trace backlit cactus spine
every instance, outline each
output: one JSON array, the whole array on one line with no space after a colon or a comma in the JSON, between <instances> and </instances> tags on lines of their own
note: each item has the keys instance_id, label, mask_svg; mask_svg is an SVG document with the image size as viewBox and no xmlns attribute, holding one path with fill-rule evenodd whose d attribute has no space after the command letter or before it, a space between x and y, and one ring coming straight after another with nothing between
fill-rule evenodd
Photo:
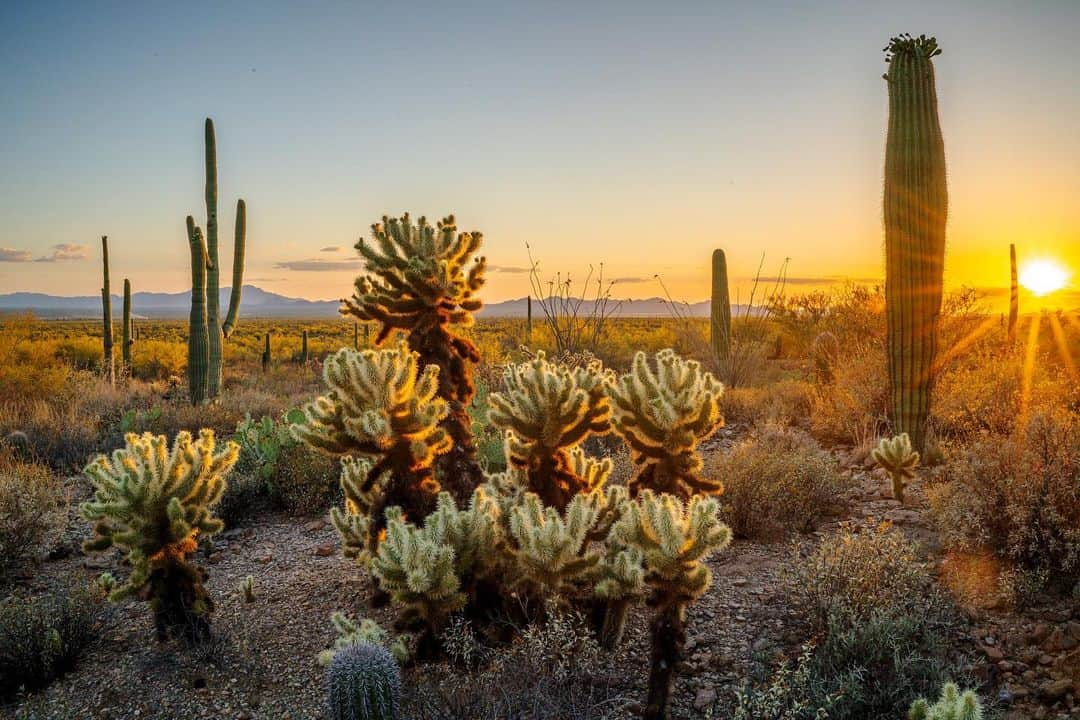
<instances>
[{"instance_id":1,"label":"backlit cactus spine","mask_svg":"<svg viewBox=\"0 0 1080 720\"><path fill-rule=\"evenodd\" d=\"M246 246L246 206L244 200L238 199L234 232L234 255L232 271L232 285L228 311L223 324L220 318L218 235L216 142L213 121L208 117L205 122L205 198L207 213L207 226L203 254L205 258L205 278L201 296L197 297L198 291L193 285L192 294L192 315L196 313L195 304L201 304L205 309L206 319L204 331L206 348L206 371L197 373L197 378L203 386L191 389L192 402L216 398L220 393L222 373L222 342L230 336L237 322L241 298L243 269ZM201 356L193 357L189 352L188 365L201 362ZM189 216L189 241L192 234L193 219ZM203 340L197 340L194 344L199 347ZM189 337L189 348L194 342Z\"/></svg>"},{"instance_id":2,"label":"backlit cactus spine","mask_svg":"<svg viewBox=\"0 0 1080 720\"><path fill-rule=\"evenodd\" d=\"M1016 337L1016 331L1018 316L1018 277L1015 244L1010 244L1010 300L1008 324L1008 340L1010 345L1014 344Z\"/></svg>"},{"instance_id":3,"label":"backlit cactus spine","mask_svg":"<svg viewBox=\"0 0 1080 720\"><path fill-rule=\"evenodd\" d=\"M103 286L101 291L103 307L103 373L110 384L115 382L115 374L113 350L112 306L111 301L109 273L109 263L107 237L103 235L101 239L102 243L103 271Z\"/></svg>"},{"instance_id":4,"label":"backlit cactus spine","mask_svg":"<svg viewBox=\"0 0 1080 720\"><path fill-rule=\"evenodd\" d=\"M720 377L729 383L731 376L731 317L730 300L725 252L721 249L715 249L712 256L712 282L710 331L711 347L718 365Z\"/></svg>"},{"instance_id":5,"label":"backlit cactus spine","mask_svg":"<svg viewBox=\"0 0 1080 720\"><path fill-rule=\"evenodd\" d=\"M917 451L923 449L934 378L933 373L942 298L947 196L944 144L939 120L932 58L941 53L935 38L903 36L892 38L885 50L888 65L889 113L884 179L884 214L886 257L886 299L888 346L893 416L896 432L909 434Z\"/></svg>"},{"instance_id":6,"label":"backlit cactus spine","mask_svg":"<svg viewBox=\"0 0 1080 720\"><path fill-rule=\"evenodd\" d=\"M125 278L124 283L122 326L122 350L123 372L125 376L129 376L132 371L132 347L134 340L132 332L131 311L131 288L130 281Z\"/></svg>"}]
</instances>

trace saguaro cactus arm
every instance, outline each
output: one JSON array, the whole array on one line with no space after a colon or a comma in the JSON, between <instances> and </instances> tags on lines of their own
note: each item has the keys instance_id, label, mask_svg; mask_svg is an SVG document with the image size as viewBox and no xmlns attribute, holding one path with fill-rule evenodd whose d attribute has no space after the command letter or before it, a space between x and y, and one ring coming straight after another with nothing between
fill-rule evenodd
<instances>
[{"instance_id":1,"label":"saguaro cactus arm","mask_svg":"<svg viewBox=\"0 0 1080 720\"><path fill-rule=\"evenodd\" d=\"M229 338L234 330L238 320L242 292L244 263L246 248L246 202L240 198L237 202L234 236L234 253L232 269L232 281L229 304L226 317L221 330L225 339Z\"/></svg>"},{"instance_id":2,"label":"saguaro cactus arm","mask_svg":"<svg viewBox=\"0 0 1080 720\"><path fill-rule=\"evenodd\" d=\"M189 387L189 396L193 406L207 400L207 371L209 359L208 326L206 303L206 277L208 260L202 232L195 224L192 217L188 216L186 221L191 261L192 289L188 336L187 376Z\"/></svg>"}]
</instances>

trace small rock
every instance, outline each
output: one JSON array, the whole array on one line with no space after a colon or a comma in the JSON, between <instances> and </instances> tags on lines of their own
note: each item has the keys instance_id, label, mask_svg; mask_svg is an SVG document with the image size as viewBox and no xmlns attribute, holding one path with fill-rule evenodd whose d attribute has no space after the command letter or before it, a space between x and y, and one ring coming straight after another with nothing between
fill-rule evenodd
<instances>
[{"instance_id":1,"label":"small rock","mask_svg":"<svg viewBox=\"0 0 1080 720\"><path fill-rule=\"evenodd\" d=\"M989 661L997 662L1004 659L1004 653L999 648L992 646L982 648Z\"/></svg>"},{"instance_id":2,"label":"small rock","mask_svg":"<svg viewBox=\"0 0 1080 720\"><path fill-rule=\"evenodd\" d=\"M326 528L326 521L322 519L316 519L304 524L301 528L306 532L316 532Z\"/></svg>"},{"instance_id":3,"label":"small rock","mask_svg":"<svg viewBox=\"0 0 1080 720\"><path fill-rule=\"evenodd\" d=\"M315 555L321 557L325 557L334 555L336 549L334 544L330 543L316 545L315 551Z\"/></svg>"},{"instance_id":4,"label":"small rock","mask_svg":"<svg viewBox=\"0 0 1080 720\"><path fill-rule=\"evenodd\" d=\"M1040 692L1044 698L1053 701L1063 699L1072 690L1073 684L1071 680L1067 679L1061 679L1054 681L1048 682L1040 688Z\"/></svg>"},{"instance_id":5,"label":"small rock","mask_svg":"<svg viewBox=\"0 0 1080 720\"><path fill-rule=\"evenodd\" d=\"M713 687L707 687L698 690L693 703L694 709L701 711L711 706L717 700L717 690Z\"/></svg>"}]
</instances>

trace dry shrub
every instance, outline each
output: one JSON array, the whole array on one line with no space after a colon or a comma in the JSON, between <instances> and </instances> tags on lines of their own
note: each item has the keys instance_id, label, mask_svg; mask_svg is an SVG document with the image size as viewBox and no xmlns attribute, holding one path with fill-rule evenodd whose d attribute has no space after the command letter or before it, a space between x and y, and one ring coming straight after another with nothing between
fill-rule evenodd
<instances>
[{"instance_id":1,"label":"dry shrub","mask_svg":"<svg viewBox=\"0 0 1080 720\"><path fill-rule=\"evenodd\" d=\"M832 374L835 382L818 386L811 414L811 431L819 440L863 446L874 438L887 434L890 403L886 352L879 342L862 342L843 345Z\"/></svg>"},{"instance_id":2,"label":"dry shrub","mask_svg":"<svg viewBox=\"0 0 1080 720\"><path fill-rule=\"evenodd\" d=\"M1048 582L1060 589L1070 589L1080 578L1080 420L1071 413L1060 410L1035 413L1026 426L1007 437L989 437L970 444L949 467L946 482L928 489L932 516L946 546L960 552L991 551L1022 575L1012 578L1013 589L1036 591ZM1023 601L1030 592L1014 593L1014 600Z\"/></svg>"},{"instance_id":3,"label":"dry shrub","mask_svg":"<svg viewBox=\"0 0 1080 720\"><path fill-rule=\"evenodd\" d=\"M0 582L13 570L25 564L39 559L52 549L66 527L65 493L62 485L44 465L17 460L10 450L0 449Z\"/></svg>"},{"instance_id":4,"label":"dry shrub","mask_svg":"<svg viewBox=\"0 0 1080 720\"><path fill-rule=\"evenodd\" d=\"M70 368L55 356L53 345L32 339L36 322L31 314L9 316L0 321L0 407L4 408L5 414L18 412L35 397L47 397L65 392L71 374Z\"/></svg>"},{"instance_id":5,"label":"dry shrub","mask_svg":"<svg viewBox=\"0 0 1080 720\"><path fill-rule=\"evenodd\" d=\"M721 410L726 422L748 426L776 424L790 426L803 425L809 418L815 399L813 386L801 381L786 379L761 387L743 387L726 390L721 398Z\"/></svg>"},{"instance_id":6,"label":"dry shrub","mask_svg":"<svg viewBox=\"0 0 1080 720\"><path fill-rule=\"evenodd\" d=\"M812 439L797 431L771 426L762 429L755 436L739 445L727 456L713 456L707 469L708 476L722 480L726 489L722 497L724 518L738 537L773 540L792 532L811 530L817 518L839 502L852 481L839 476L836 464L828 453L818 448Z\"/></svg>"},{"instance_id":7,"label":"dry shrub","mask_svg":"<svg viewBox=\"0 0 1080 720\"><path fill-rule=\"evenodd\" d=\"M187 351L185 346L179 343L156 340L143 340L136 343L132 349L132 377L143 380L166 380L170 377L183 375L187 361Z\"/></svg>"},{"instance_id":8,"label":"dry shrub","mask_svg":"<svg viewBox=\"0 0 1080 720\"><path fill-rule=\"evenodd\" d=\"M305 515L322 515L341 500L340 478L340 463L335 459L313 450L301 443L291 443L283 446L278 461L276 476L270 482L270 497L275 504L294 514Z\"/></svg>"}]
</instances>

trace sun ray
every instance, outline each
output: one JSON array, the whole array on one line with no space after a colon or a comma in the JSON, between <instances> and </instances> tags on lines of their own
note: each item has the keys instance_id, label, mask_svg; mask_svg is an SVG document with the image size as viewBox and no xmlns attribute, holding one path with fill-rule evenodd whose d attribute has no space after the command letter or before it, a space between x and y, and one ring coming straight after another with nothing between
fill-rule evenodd
<instances>
[{"instance_id":1,"label":"sun ray","mask_svg":"<svg viewBox=\"0 0 1080 720\"><path fill-rule=\"evenodd\" d=\"M1070 378L1074 381L1078 380L1077 368L1072 356L1062 327L1059 321L1057 314L1051 314L1049 317L1051 328L1056 346L1064 367Z\"/></svg>"},{"instance_id":2,"label":"sun ray","mask_svg":"<svg viewBox=\"0 0 1080 720\"><path fill-rule=\"evenodd\" d=\"M991 316L986 318L981 322L970 332L965 336L959 340L944 353L935 364L935 374L943 368L953 359L958 355L976 342L989 331L995 325L999 322L998 318Z\"/></svg>"},{"instance_id":3,"label":"sun ray","mask_svg":"<svg viewBox=\"0 0 1080 720\"><path fill-rule=\"evenodd\" d=\"M1026 426L1030 403L1040 327L1041 321L1041 315L1032 315L1029 327L1029 331L1026 343L1024 357L1018 428L1022 428Z\"/></svg>"}]
</instances>

